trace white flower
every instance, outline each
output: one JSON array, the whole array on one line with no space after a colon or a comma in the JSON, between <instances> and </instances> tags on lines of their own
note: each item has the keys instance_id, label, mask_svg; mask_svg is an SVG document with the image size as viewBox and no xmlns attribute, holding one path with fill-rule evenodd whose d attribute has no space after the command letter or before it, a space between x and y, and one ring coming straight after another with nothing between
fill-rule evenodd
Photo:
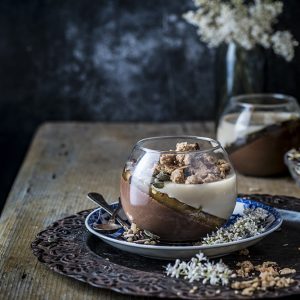
<instances>
[{"instance_id":1,"label":"white flower","mask_svg":"<svg viewBox=\"0 0 300 300\"><path fill-rule=\"evenodd\" d=\"M194 259L195 263L197 258L198 261L202 262L203 261L207 261L207 259L205 255L201 252L197 253L199 254L196 254L196 259Z\"/></svg>"},{"instance_id":2,"label":"white flower","mask_svg":"<svg viewBox=\"0 0 300 300\"><path fill-rule=\"evenodd\" d=\"M174 265L169 264L166 268L166 274L171 277L179 278L181 276L189 282L200 281L204 284L208 283L212 285L226 285L229 283L229 279L233 274L231 270L221 260L215 264L215 263L209 261L202 252L200 252L188 262L182 262L177 259Z\"/></svg>"},{"instance_id":3,"label":"white flower","mask_svg":"<svg viewBox=\"0 0 300 300\"><path fill-rule=\"evenodd\" d=\"M212 233L203 238L202 244L206 244L211 245L224 243L229 242L237 241L248 237L257 235L261 233L265 230L264 223L268 216L269 215L267 211L261 208L252 209L248 208L244 210L244 215L237 218L234 223L225 228L223 227Z\"/></svg>"},{"instance_id":4,"label":"white flower","mask_svg":"<svg viewBox=\"0 0 300 300\"><path fill-rule=\"evenodd\" d=\"M278 16L282 13L283 7L282 1L255 0L247 5L245 0L230 0L226 2L218 0L193 0L197 11L189 11L183 15L186 21L198 28L197 32L203 42L207 43L209 47L216 47L223 43L229 43L234 42L247 50L254 48L257 45L267 48L272 47L275 53L281 55L289 62L294 56L294 47L298 45L289 32L273 32L273 25L277 22Z\"/></svg>"},{"instance_id":5,"label":"white flower","mask_svg":"<svg viewBox=\"0 0 300 300\"><path fill-rule=\"evenodd\" d=\"M273 48L275 53L284 57L287 61L291 61L293 59L294 55L294 47L298 46L298 42L294 39L291 33L287 31L278 31L272 36L271 40L273 44Z\"/></svg>"}]
</instances>

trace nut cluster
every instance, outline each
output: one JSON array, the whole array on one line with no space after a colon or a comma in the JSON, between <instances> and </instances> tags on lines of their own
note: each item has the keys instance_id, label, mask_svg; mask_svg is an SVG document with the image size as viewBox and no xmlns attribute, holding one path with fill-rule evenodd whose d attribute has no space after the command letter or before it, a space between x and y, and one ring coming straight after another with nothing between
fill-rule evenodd
<instances>
[{"instance_id":1,"label":"nut cluster","mask_svg":"<svg viewBox=\"0 0 300 300\"><path fill-rule=\"evenodd\" d=\"M231 284L231 288L238 290L241 290L241 294L245 296L252 296L255 291L263 290L264 291L270 289L288 287L296 281L292 278L283 276L284 275L289 275L295 273L296 271L295 269L287 268L279 269L277 262L267 261L262 263L264 264L254 266L250 261L244 261L236 265L240 268L236 270L237 276L244 278L250 276L250 279L245 280L241 281L236 281ZM256 272L260 272L258 276L253 276Z\"/></svg>"},{"instance_id":2,"label":"nut cluster","mask_svg":"<svg viewBox=\"0 0 300 300\"><path fill-rule=\"evenodd\" d=\"M150 232L146 230L143 230L137 227L138 226L134 223L132 223L130 229L124 231L122 235L123 238L128 242L130 242L138 244L152 245L156 245L159 241L159 236L155 235Z\"/></svg>"},{"instance_id":3,"label":"nut cluster","mask_svg":"<svg viewBox=\"0 0 300 300\"><path fill-rule=\"evenodd\" d=\"M188 184L199 184L217 181L225 178L230 171L231 168L229 163L225 160L220 158L217 154L201 153L195 152L200 149L200 148L198 143L188 144L187 142L177 143L175 152L179 152L177 155L176 153L170 154L161 154L159 161L154 167L155 180L163 182L164 181L170 180L175 183ZM190 153L180 153L183 152L189 152Z\"/></svg>"}]
</instances>

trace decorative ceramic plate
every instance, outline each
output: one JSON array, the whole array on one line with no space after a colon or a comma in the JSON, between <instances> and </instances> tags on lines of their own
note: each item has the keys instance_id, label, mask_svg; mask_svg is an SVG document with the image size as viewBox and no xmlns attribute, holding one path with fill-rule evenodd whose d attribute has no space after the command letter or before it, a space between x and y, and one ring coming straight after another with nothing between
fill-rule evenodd
<instances>
[{"instance_id":1,"label":"decorative ceramic plate","mask_svg":"<svg viewBox=\"0 0 300 300\"><path fill-rule=\"evenodd\" d=\"M112 234L104 234L94 230L93 225L94 222L100 223L106 223L109 218L109 214L99 208L91 212L86 219L85 224L87 229L92 233L110 245L118 249L147 257L167 260L179 258L189 258L202 251L207 257L220 257L253 245L257 243L275 230L279 228L282 223L282 219L279 212L274 208L252 200L237 198L236 206L232 215L229 220L224 226L227 226L234 223L238 216L244 216L244 209L249 208L253 209L262 208L268 212L268 216L264 224L264 231L260 234L237 241L211 245L198 245L196 246L191 243L177 244L165 244L161 243L157 245L147 245L131 243L121 239L122 229ZM112 208L116 208L116 204L111 204Z\"/></svg>"}]
</instances>

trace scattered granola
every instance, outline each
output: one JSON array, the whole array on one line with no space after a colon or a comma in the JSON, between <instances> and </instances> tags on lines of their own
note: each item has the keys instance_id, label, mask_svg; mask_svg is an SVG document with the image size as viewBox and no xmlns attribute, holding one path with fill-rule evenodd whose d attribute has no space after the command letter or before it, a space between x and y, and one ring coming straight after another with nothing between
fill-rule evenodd
<instances>
[{"instance_id":1,"label":"scattered granola","mask_svg":"<svg viewBox=\"0 0 300 300\"><path fill-rule=\"evenodd\" d=\"M277 262L267 261L265 262L262 263L264 264L255 266L255 270L258 271L263 274L269 274L273 276L277 276L279 274L278 272L278 268L279 270L277 263L275 263Z\"/></svg>"},{"instance_id":2,"label":"scattered granola","mask_svg":"<svg viewBox=\"0 0 300 300\"><path fill-rule=\"evenodd\" d=\"M250 287L243 289L241 293L241 294L245 296L249 296L253 295L254 291L255 291L255 287ZM255 284L256 286L256 283Z\"/></svg>"},{"instance_id":3,"label":"scattered granola","mask_svg":"<svg viewBox=\"0 0 300 300\"><path fill-rule=\"evenodd\" d=\"M240 267L240 268L236 270L236 272L237 276L244 277L248 277L253 270L254 272L254 265L249 261L245 261L237 263L237 266Z\"/></svg>"},{"instance_id":4,"label":"scattered granola","mask_svg":"<svg viewBox=\"0 0 300 300\"><path fill-rule=\"evenodd\" d=\"M277 263L269 261L263 262L263 264L254 266L251 262L245 261L237 264L240 268L236 270L237 274L243 277L249 277L249 269L259 272L259 275L254 277L247 280L239 281L235 281L231 283L231 289L241 290L241 294L247 296L252 296L255 291L272 289L277 288L281 288L288 287L296 281L294 279L287 277L279 277L281 276L295 273L296 269L284 268L280 270Z\"/></svg>"},{"instance_id":5,"label":"scattered granola","mask_svg":"<svg viewBox=\"0 0 300 300\"><path fill-rule=\"evenodd\" d=\"M247 255L249 255L249 251L246 247L245 249L243 249L239 251L239 255L249 256Z\"/></svg>"},{"instance_id":6,"label":"scattered granola","mask_svg":"<svg viewBox=\"0 0 300 300\"><path fill-rule=\"evenodd\" d=\"M146 230L143 230L137 227L135 223L132 223L130 229L124 231L122 235L123 238L128 242L133 242L131 243L150 245L156 245L158 242L159 244L159 236L155 235L150 232Z\"/></svg>"},{"instance_id":7,"label":"scattered granola","mask_svg":"<svg viewBox=\"0 0 300 300\"><path fill-rule=\"evenodd\" d=\"M296 273L296 270L294 269L288 268L284 268L280 270L279 273L281 275L286 275Z\"/></svg>"},{"instance_id":8,"label":"scattered granola","mask_svg":"<svg viewBox=\"0 0 300 300\"><path fill-rule=\"evenodd\" d=\"M193 286L192 289L189 290L189 293L193 293L192 294L196 292L198 288L197 286Z\"/></svg>"}]
</instances>

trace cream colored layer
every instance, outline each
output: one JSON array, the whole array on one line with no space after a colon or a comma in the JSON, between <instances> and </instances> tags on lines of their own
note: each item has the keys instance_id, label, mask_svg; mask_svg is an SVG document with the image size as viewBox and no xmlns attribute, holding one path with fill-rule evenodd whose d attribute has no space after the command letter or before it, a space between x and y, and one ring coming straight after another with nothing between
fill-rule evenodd
<instances>
[{"instance_id":1,"label":"cream colored layer","mask_svg":"<svg viewBox=\"0 0 300 300\"><path fill-rule=\"evenodd\" d=\"M170 198L175 198L179 201L193 207L198 208L202 207L203 211L221 218L228 219L232 213L235 206L236 200L236 175L230 175L225 179L216 182L201 184L179 184L171 182L165 182L164 188L159 189L160 192L167 194Z\"/></svg>"},{"instance_id":2,"label":"cream colored layer","mask_svg":"<svg viewBox=\"0 0 300 300\"><path fill-rule=\"evenodd\" d=\"M289 120L295 118L300 118L299 114L295 113L283 112L258 112L244 111L239 115L235 114L231 114L224 117L220 122L217 132L217 139L224 147L234 142L239 138L244 137L249 134L260 130L267 126Z\"/></svg>"}]
</instances>

